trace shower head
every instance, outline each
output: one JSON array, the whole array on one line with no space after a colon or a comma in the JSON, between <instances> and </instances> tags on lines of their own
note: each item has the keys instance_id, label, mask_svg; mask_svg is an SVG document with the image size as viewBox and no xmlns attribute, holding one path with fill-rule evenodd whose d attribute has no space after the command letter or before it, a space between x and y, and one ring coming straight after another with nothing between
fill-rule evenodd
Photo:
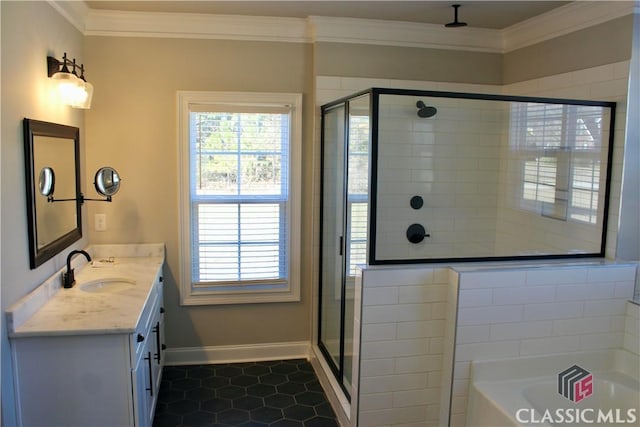
<instances>
[{"instance_id":1,"label":"shower head","mask_svg":"<svg viewBox=\"0 0 640 427\"><path fill-rule=\"evenodd\" d=\"M462 27L467 26L467 23L458 21L458 9L460 6L459 4L455 4L451 6L454 8L454 21L445 24L445 27L451 28Z\"/></svg>"},{"instance_id":2,"label":"shower head","mask_svg":"<svg viewBox=\"0 0 640 427\"><path fill-rule=\"evenodd\" d=\"M437 113L437 109L435 107L431 106L426 106L423 101L417 101L416 105L419 110L418 111L418 116L422 118L428 118L433 117Z\"/></svg>"}]
</instances>

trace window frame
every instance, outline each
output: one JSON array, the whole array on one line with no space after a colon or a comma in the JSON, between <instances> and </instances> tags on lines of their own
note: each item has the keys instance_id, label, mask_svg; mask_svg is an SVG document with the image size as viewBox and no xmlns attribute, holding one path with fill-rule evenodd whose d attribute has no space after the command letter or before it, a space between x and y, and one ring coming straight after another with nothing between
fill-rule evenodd
<instances>
[{"instance_id":1,"label":"window frame","mask_svg":"<svg viewBox=\"0 0 640 427\"><path fill-rule=\"evenodd\" d=\"M300 247L301 225L301 158L302 136L302 95L297 93L229 92L195 91L177 91L178 128L179 220L181 235L179 239L179 266L181 305L210 305L300 301ZM192 281L192 207L195 201L191 196L191 171L192 161L191 154L190 119L191 107L196 105L200 108L204 105L215 107L226 106L230 108L253 107L286 107L290 109L289 132L288 195L287 231L285 233L288 238L288 276L285 282L266 284L256 281L251 283L243 282L224 282L223 286L214 285L208 286Z\"/></svg>"}]
</instances>

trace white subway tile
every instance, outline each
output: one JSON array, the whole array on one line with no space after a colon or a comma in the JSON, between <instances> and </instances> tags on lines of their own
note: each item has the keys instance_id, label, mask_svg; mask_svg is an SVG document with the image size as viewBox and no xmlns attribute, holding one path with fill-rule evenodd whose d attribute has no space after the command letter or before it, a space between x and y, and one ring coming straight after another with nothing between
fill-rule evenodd
<instances>
[{"instance_id":1,"label":"white subway tile","mask_svg":"<svg viewBox=\"0 0 640 427\"><path fill-rule=\"evenodd\" d=\"M461 307L471 307L492 305L493 297L493 289L461 289L459 293L458 306Z\"/></svg>"},{"instance_id":2,"label":"white subway tile","mask_svg":"<svg viewBox=\"0 0 640 427\"><path fill-rule=\"evenodd\" d=\"M579 336L563 336L561 337L540 338L534 339L526 339L521 341L520 346L520 356L551 354L577 351L580 349Z\"/></svg>"},{"instance_id":3,"label":"white subway tile","mask_svg":"<svg viewBox=\"0 0 640 427\"><path fill-rule=\"evenodd\" d=\"M415 303L430 302L447 301L448 285L442 284L437 285L429 284L430 285L410 286L403 286L399 287L398 298L399 303Z\"/></svg>"},{"instance_id":4,"label":"white subway tile","mask_svg":"<svg viewBox=\"0 0 640 427\"><path fill-rule=\"evenodd\" d=\"M491 341L497 341L518 339L546 337L551 336L552 328L552 321L532 321L530 322L507 323L501 324L494 324L490 326L490 337Z\"/></svg>"},{"instance_id":5,"label":"white subway tile","mask_svg":"<svg viewBox=\"0 0 640 427\"><path fill-rule=\"evenodd\" d=\"M401 322L397 323L397 339L404 339L434 337L444 336L445 330L445 320L441 319L433 320L418 322Z\"/></svg>"},{"instance_id":6,"label":"white subway tile","mask_svg":"<svg viewBox=\"0 0 640 427\"><path fill-rule=\"evenodd\" d=\"M601 283L589 283L565 285L557 287L557 292L556 296L558 301L592 300L606 299L614 297L615 284L610 282Z\"/></svg>"},{"instance_id":7,"label":"white subway tile","mask_svg":"<svg viewBox=\"0 0 640 427\"><path fill-rule=\"evenodd\" d=\"M519 353L519 341L502 341L498 342L479 343L461 344L456 346L456 361L462 361L483 360L517 356Z\"/></svg>"},{"instance_id":8,"label":"white subway tile","mask_svg":"<svg viewBox=\"0 0 640 427\"><path fill-rule=\"evenodd\" d=\"M466 380L454 380L452 386L452 391L451 389L452 396L466 396L468 392L468 381Z\"/></svg>"},{"instance_id":9,"label":"white subway tile","mask_svg":"<svg viewBox=\"0 0 640 427\"><path fill-rule=\"evenodd\" d=\"M429 304L398 304L396 305L372 306L364 307L362 316L363 320L363 324L400 322L407 321L418 321L429 320L431 317L431 308Z\"/></svg>"},{"instance_id":10,"label":"white subway tile","mask_svg":"<svg viewBox=\"0 0 640 427\"><path fill-rule=\"evenodd\" d=\"M612 332L616 332L625 331L625 316L609 316L610 322L610 331Z\"/></svg>"},{"instance_id":11,"label":"white subway tile","mask_svg":"<svg viewBox=\"0 0 640 427\"><path fill-rule=\"evenodd\" d=\"M634 303L629 301L626 306L626 312L625 310L626 315L632 317L630 318L640 319L640 306L638 303Z\"/></svg>"},{"instance_id":12,"label":"white subway tile","mask_svg":"<svg viewBox=\"0 0 640 427\"><path fill-rule=\"evenodd\" d=\"M624 334L621 332L612 333L611 331L607 333L598 333L587 334L579 336L580 344L580 350L612 349L622 347L624 343Z\"/></svg>"},{"instance_id":13,"label":"white subway tile","mask_svg":"<svg viewBox=\"0 0 640 427\"><path fill-rule=\"evenodd\" d=\"M442 368L442 354L436 355L423 355L407 357L399 357L395 358L395 374L414 373L440 371Z\"/></svg>"},{"instance_id":14,"label":"white subway tile","mask_svg":"<svg viewBox=\"0 0 640 427\"><path fill-rule=\"evenodd\" d=\"M632 299L634 294L635 284L633 281L628 281L624 282L615 282L614 297L619 298Z\"/></svg>"},{"instance_id":15,"label":"white subway tile","mask_svg":"<svg viewBox=\"0 0 640 427\"><path fill-rule=\"evenodd\" d=\"M526 271L489 271L487 272L460 272L460 290L464 289L481 288L506 287L524 286L526 278Z\"/></svg>"},{"instance_id":16,"label":"white subway tile","mask_svg":"<svg viewBox=\"0 0 640 427\"><path fill-rule=\"evenodd\" d=\"M558 303L535 304L524 305L524 320L544 320L563 319L581 317L583 313L583 302L556 302Z\"/></svg>"},{"instance_id":17,"label":"white subway tile","mask_svg":"<svg viewBox=\"0 0 640 427\"><path fill-rule=\"evenodd\" d=\"M362 342L383 341L388 341L396 339L396 323L379 323L377 324L366 324L362 325L361 330L362 330L361 337Z\"/></svg>"},{"instance_id":18,"label":"white subway tile","mask_svg":"<svg viewBox=\"0 0 640 427\"><path fill-rule=\"evenodd\" d=\"M422 390L400 391L393 392L393 407L404 407L424 405L433 404L438 402L440 397L440 390L436 388L427 388Z\"/></svg>"},{"instance_id":19,"label":"white subway tile","mask_svg":"<svg viewBox=\"0 0 640 427\"><path fill-rule=\"evenodd\" d=\"M575 335L589 333L610 332L610 317L600 316L598 317L582 317L578 318L553 320L553 335Z\"/></svg>"},{"instance_id":20,"label":"white subway tile","mask_svg":"<svg viewBox=\"0 0 640 427\"><path fill-rule=\"evenodd\" d=\"M417 374L407 374L386 376L370 377L361 378L360 384L361 394L381 393L404 390L414 390L426 388L427 380L427 373L419 373Z\"/></svg>"},{"instance_id":21,"label":"white subway tile","mask_svg":"<svg viewBox=\"0 0 640 427\"><path fill-rule=\"evenodd\" d=\"M611 300L589 301L584 302L584 316L609 316L624 315L627 301L624 299L609 299Z\"/></svg>"},{"instance_id":22,"label":"white subway tile","mask_svg":"<svg viewBox=\"0 0 640 427\"><path fill-rule=\"evenodd\" d=\"M553 302L555 300L556 286L536 286L534 287L523 287L510 289L506 288L497 288L493 289L493 305L527 304Z\"/></svg>"},{"instance_id":23,"label":"white subway tile","mask_svg":"<svg viewBox=\"0 0 640 427\"><path fill-rule=\"evenodd\" d=\"M429 343L427 339L415 339L413 340L398 340L392 341L364 342L361 346L361 359L363 360L394 357L409 356L425 354L427 351Z\"/></svg>"},{"instance_id":24,"label":"white subway tile","mask_svg":"<svg viewBox=\"0 0 640 427\"><path fill-rule=\"evenodd\" d=\"M625 333L624 338L623 344L625 349L633 353L640 355L640 338L637 334L633 334Z\"/></svg>"},{"instance_id":25,"label":"white subway tile","mask_svg":"<svg viewBox=\"0 0 640 427\"><path fill-rule=\"evenodd\" d=\"M456 343L461 344L480 342L485 342L490 340L491 325L470 325L466 326L462 326L458 327L456 335Z\"/></svg>"},{"instance_id":26,"label":"white subway tile","mask_svg":"<svg viewBox=\"0 0 640 427\"><path fill-rule=\"evenodd\" d=\"M363 293L362 297L363 305L368 306L377 305L398 304L398 287L370 287L372 288L365 287L363 289Z\"/></svg>"},{"instance_id":27,"label":"white subway tile","mask_svg":"<svg viewBox=\"0 0 640 427\"><path fill-rule=\"evenodd\" d=\"M444 341L445 343L444 337L432 337L430 338L429 339L429 347L428 354L443 354L444 352Z\"/></svg>"},{"instance_id":28,"label":"white subway tile","mask_svg":"<svg viewBox=\"0 0 640 427\"><path fill-rule=\"evenodd\" d=\"M430 388L434 388L441 387L442 379L442 371L440 370L435 370L437 371L432 371L428 373L428 379L427 386Z\"/></svg>"},{"instance_id":29,"label":"white subway tile","mask_svg":"<svg viewBox=\"0 0 640 427\"><path fill-rule=\"evenodd\" d=\"M365 359L361 360L360 365L360 373L361 377L370 377L377 376L392 375L395 371L395 359L391 358L384 359Z\"/></svg>"},{"instance_id":30,"label":"white subway tile","mask_svg":"<svg viewBox=\"0 0 640 427\"><path fill-rule=\"evenodd\" d=\"M635 280L636 269L636 265L625 265L623 266L611 266L593 267L589 268L587 277L589 282L606 282L629 281Z\"/></svg>"},{"instance_id":31,"label":"white subway tile","mask_svg":"<svg viewBox=\"0 0 640 427\"><path fill-rule=\"evenodd\" d=\"M526 276L526 282L527 286L547 285L577 283L585 283L587 280L587 268L577 267L575 268L563 268L541 269L527 271Z\"/></svg>"},{"instance_id":32,"label":"white subway tile","mask_svg":"<svg viewBox=\"0 0 640 427\"><path fill-rule=\"evenodd\" d=\"M361 411L358 418L359 423L359 427L390 427L393 422L393 410L391 407L390 409L372 410Z\"/></svg>"},{"instance_id":33,"label":"white subway tile","mask_svg":"<svg viewBox=\"0 0 640 427\"><path fill-rule=\"evenodd\" d=\"M458 325L462 326L469 325L476 325L497 323L510 322L517 322L523 320L523 307L518 305L508 305L506 306L472 307L469 308L459 309L458 316Z\"/></svg>"},{"instance_id":34,"label":"white subway tile","mask_svg":"<svg viewBox=\"0 0 640 427\"><path fill-rule=\"evenodd\" d=\"M393 408L393 394L390 392L384 393L361 394L358 404L361 411L367 411L389 409Z\"/></svg>"},{"instance_id":35,"label":"white subway tile","mask_svg":"<svg viewBox=\"0 0 640 427\"><path fill-rule=\"evenodd\" d=\"M471 366L470 361L459 361L456 354L456 360L454 366L454 371L453 378L462 380L463 379L470 379L470 370Z\"/></svg>"},{"instance_id":36,"label":"white subway tile","mask_svg":"<svg viewBox=\"0 0 640 427\"><path fill-rule=\"evenodd\" d=\"M446 319L447 309L448 304L446 303L434 303L430 305L431 309L431 319L435 320L440 319Z\"/></svg>"}]
</instances>

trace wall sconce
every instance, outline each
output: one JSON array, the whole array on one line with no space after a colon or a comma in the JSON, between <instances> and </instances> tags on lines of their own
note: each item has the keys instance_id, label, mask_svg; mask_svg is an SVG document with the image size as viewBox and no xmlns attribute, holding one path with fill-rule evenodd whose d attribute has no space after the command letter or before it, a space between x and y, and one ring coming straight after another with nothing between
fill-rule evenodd
<instances>
[{"instance_id":1,"label":"wall sconce","mask_svg":"<svg viewBox=\"0 0 640 427\"><path fill-rule=\"evenodd\" d=\"M74 57L73 61L69 60L65 51L62 62L53 57L47 56L48 77L56 82L59 95L64 103L74 108L86 109L90 108L93 94L93 85L85 80L84 73L84 68L83 64L77 65ZM78 68L80 71L80 77L77 73Z\"/></svg>"}]
</instances>

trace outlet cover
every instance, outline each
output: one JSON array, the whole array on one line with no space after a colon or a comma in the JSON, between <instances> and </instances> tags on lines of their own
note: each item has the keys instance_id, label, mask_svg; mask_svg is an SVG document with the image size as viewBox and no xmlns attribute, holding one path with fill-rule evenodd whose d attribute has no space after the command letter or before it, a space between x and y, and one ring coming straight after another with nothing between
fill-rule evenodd
<instances>
[{"instance_id":1,"label":"outlet cover","mask_svg":"<svg viewBox=\"0 0 640 427\"><path fill-rule=\"evenodd\" d=\"M102 213L98 213L100 214L95 214L94 219L94 227L95 231L106 231L107 227L106 220L106 214Z\"/></svg>"}]
</instances>

